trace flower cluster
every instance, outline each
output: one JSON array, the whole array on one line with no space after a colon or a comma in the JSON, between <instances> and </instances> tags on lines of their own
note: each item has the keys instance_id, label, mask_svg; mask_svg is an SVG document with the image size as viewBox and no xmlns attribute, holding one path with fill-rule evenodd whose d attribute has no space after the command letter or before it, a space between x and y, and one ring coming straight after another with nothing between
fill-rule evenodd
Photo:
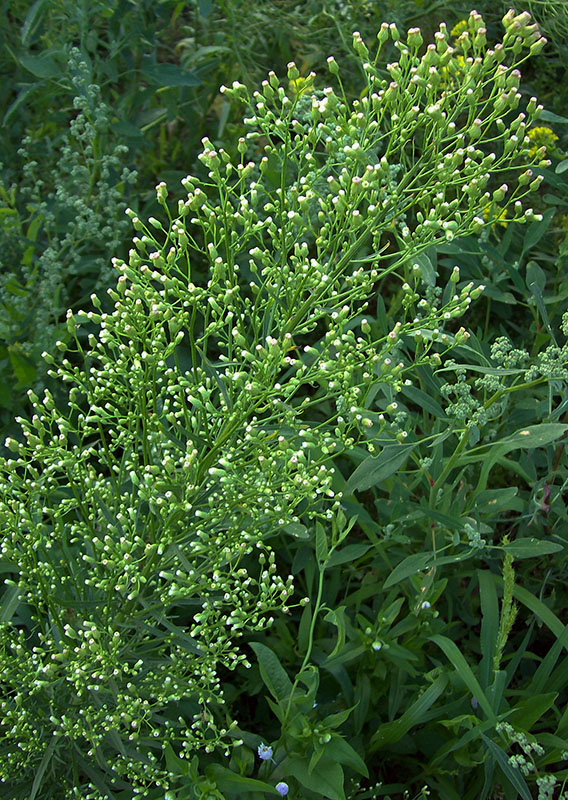
<instances>
[{"instance_id":1,"label":"flower cluster","mask_svg":"<svg viewBox=\"0 0 568 800\"><path fill-rule=\"evenodd\" d=\"M418 366L441 366L443 356L469 337L464 328L450 332L484 287L460 283L459 268L452 275L449 295L440 300L434 268L424 254L432 245L483 229L483 206L493 198L513 209L511 220L521 222L536 216L522 210L522 200L540 184L527 173L526 127L539 113L535 99L516 120L504 122L519 103L516 57L538 44L525 23L510 25L500 49L486 50L478 14L471 17L472 34L460 36L469 76L459 89L444 90L437 71L451 64L452 52L444 25L421 57L421 33L411 29L405 43L393 24L378 31L379 46L390 37L401 58L387 65L392 81L382 79L359 33L353 43L368 80L368 94L349 108L331 87L312 92L298 83L290 97L273 72L253 96L238 82L225 95L249 102L248 135L238 142L236 159L204 138L200 159L208 174L205 180L189 175L182 181L186 194L172 219L164 182L155 188L166 222L150 216L147 224L128 209L136 234L127 260L114 259L118 284L108 292L114 308L106 314L95 294L92 311L66 314L69 344L56 342L60 354L44 353L50 376L70 389L63 408L49 391L29 394L32 418L20 419L21 437L6 442L14 457L0 461L0 509L5 527L0 555L13 569L8 589L27 606L35 634L27 639L11 624L2 629L0 731L16 743L3 758L1 781L28 780L47 758L70 747L88 762L107 758L109 780L126 779L137 792L170 787L173 775L160 749L175 746L185 759L195 749L228 751L238 723L226 713L220 671L251 666L239 643L244 633L269 628L276 613L288 613L294 590L292 576L280 575L271 540L277 537L313 538L314 527L330 524L340 511L333 459L358 443L373 453L384 430L404 441L404 420L394 399ZM369 318L377 282L388 275L401 286L396 322ZM520 173L517 187L489 190L493 174L507 168ZM259 158L245 161L251 143L263 146ZM288 81L299 81L298 68L289 64ZM67 772L61 790L74 797ZM544 150L537 151L532 163L545 164ZM258 756L271 759L271 748L262 745Z\"/></svg>"}]
</instances>

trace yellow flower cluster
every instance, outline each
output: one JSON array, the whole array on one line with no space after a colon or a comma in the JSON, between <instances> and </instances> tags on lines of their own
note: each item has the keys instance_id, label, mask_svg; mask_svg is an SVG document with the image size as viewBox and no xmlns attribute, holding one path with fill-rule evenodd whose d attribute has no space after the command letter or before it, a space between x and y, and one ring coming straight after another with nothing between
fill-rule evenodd
<instances>
[{"instance_id":1,"label":"yellow flower cluster","mask_svg":"<svg viewBox=\"0 0 568 800\"><path fill-rule=\"evenodd\" d=\"M456 39L464 32L468 29L468 22L465 18L456 23L450 32L451 36Z\"/></svg>"},{"instance_id":2,"label":"yellow flower cluster","mask_svg":"<svg viewBox=\"0 0 568 800\"><path fill-rule=\"evenodd\" d=\"M552 151L556 149L555 143L559 138L552 129L546 126L537 126L528 130L527 134L532 144L529 152L531 157L533 157L537 150L544 145L548 151Z\"/></svg>"},{"instance_id":3,"label":"yellow flower cluster","mask_svg":"<svg viewBox=\"0 0 568 800\"><path fill-rule=\"evenodd\" d=\"M313 84L313 78L309 76L305 77L299 77L290 81L289 84L290 88L293 92L299 96L307 91L312 88Z\"/></svg>"},{"instance_id":4,"label":"yellow flower cluster","mask_svg":"<svg viewBox=\"0 0 568 800\"><path fill-rule=\"evenodd\" d=\"M482 213L485 220L490 220L493 225L499 225L503 227L507 226L509 221L507 218L507 209L503 209L498 205L494 203L490 203L484 207Z\"/></svg>"}]
</instances>

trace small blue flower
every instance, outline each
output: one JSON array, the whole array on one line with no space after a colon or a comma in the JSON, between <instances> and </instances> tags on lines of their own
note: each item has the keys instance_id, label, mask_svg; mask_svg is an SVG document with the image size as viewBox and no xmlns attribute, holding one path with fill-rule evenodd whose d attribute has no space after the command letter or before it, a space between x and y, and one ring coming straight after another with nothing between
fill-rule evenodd
<instances>
[{"instance_id":1,"label":"small blue flower","mask_svg":"<svg viewBox=\"0 0 568 800\"><path fill-rule=\"evenodd\" d=\"M273 751L271 747L264 744L260 744L257 751L260 759L264 761L271 760L273 755Z\"/></svg>"},{"instance_id":2,"label":"small blue flower","mask_svg":"<svg viewBox=\"0 0 568 800\"><path fill-rule=\"evenodd\" d=\"M282 797L286 796L288 793L289 788L287 784L284 782L278 782L280 783L276 784L276 789Z\"/></svg>"}]
</instances>

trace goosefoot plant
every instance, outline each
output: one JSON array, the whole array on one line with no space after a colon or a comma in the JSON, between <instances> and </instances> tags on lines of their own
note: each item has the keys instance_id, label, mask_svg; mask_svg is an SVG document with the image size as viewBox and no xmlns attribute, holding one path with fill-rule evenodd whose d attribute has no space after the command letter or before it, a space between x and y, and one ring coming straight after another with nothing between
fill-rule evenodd
<instances>
[{"instance_id":1,"label":"goosefoot plant","mask_svg":"<svg viewBox=\"0 0 568 800\"><path fill-rule=\"evenodd\" d=\"M443 355L468 338L466 330L447 331L483 288L459 284L459 269L453 272L448 302L435 302L424 283L418 255L437 242L478 231L486 224L480 211L495 195L516 221L534 218L522 205L525 195L539 185L526 168L544 162L544 149L531 159L525 129L539 113L535 98L512 122L506 116L520 104L518 64L544 44L525 16L506 15L504 42L487 50L481 17L473 11L459 44L467 59L458 84L440 77L455 66L445 25L424 52L418 28L402 38L394 25L382 25L374 59L357 32L353 41L368 80L367 94L350 109L333 88L288 94L273 72L252 98L242 84L221 91L251 106L247 136L239 140L240 164L204 140L205 179L188 176L183 182L187 195L172 218L165 183L156 188L167 223L151 218L147 226L130 211L137 235L127 263L114 260L119 275L109 314L93 294L94 311L67 315L67 327L75 345L59 344L65 359L44 352L51 376L69 387L68 406L59 408L48 390L41 399L31 392L32 419L20 419L22 438L6 441L15 456L0 463L0 508L3 520L2 568L7 575L2 599L0 728L3 741L0 776L12 797L45 798L160 797L185 785L178 763L197 749L226 751L240 744L235 721L224 709L221 672L250 664L238 641L247 632L264 630L290 606L294 590L291 576L279 576L271 539L276 536L312 538L337 518L340 498L332 491L334 457L361 442L372 452L395 440L384 426L391 410L364 410L367 394L382 385L396 393L418 365L440 365ZM404 299L394 328L376 336L363 314L385 275L402 284ZM386 66L391 82L379 75L380 50L391 39L400 59ZM519 175L515 189L488 187L503 171ZM298 80L298 69L290 63L287 79ZM196 276L205 264L209 275L200 283ZM330 72L339 78L337 63L328 59Z\"/></svg>"}]
</instances>

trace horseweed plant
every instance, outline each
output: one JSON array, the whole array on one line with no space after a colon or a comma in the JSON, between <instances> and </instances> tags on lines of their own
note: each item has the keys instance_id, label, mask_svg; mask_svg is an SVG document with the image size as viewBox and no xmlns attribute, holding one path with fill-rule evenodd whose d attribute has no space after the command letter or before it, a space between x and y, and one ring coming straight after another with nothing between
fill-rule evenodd
<instances>
[{"instance_id":1,"label":"horseweed plant","mask_svg":"<svg viewBox=\"0 0 568 800\"><path fill-rule=\"evenodd\" d=\"M41 400L31 391L32 419L18 419L23 437L6 441L16 457L1 462L0 505L4 522L3 569L8 571L3 599L1 732L4 741L1 780L27 797L43 796L99 798L121 790L156 798L181 786L171 759L240 746L237 722L225 708L220 671L251 666L239 642L244 634L269 628L275 616L292 608L293 577L280 577L271 541L275 536L311 538L338 518L341 497L332 490L335 457L360 442L372 452L393 438L387 423L397 404L377 412L368 398L377 384L398 392L418 365L440 365L444 354L468 338L467 331L445 332L483 289L470 283L458 289L459 270L454 270L448 302L433 300L416 257L435 243L483 229L482 208L494 198L520 222L534 217L522 201L539 183L526 167L546 164L544 148L531 156L526 129L540 110L534 97L512 122L505 119L520 104L518 64L544 44L525 16L506 15L504 42L487 50L481 17L474 11L459 42L465 65L458 81L455 53L444 25L424 52L418 28L402 39L394 25L382 25L374 60L357 32L353 43L367 77L368 92L350 108L332 88L288 94L273 72L251 99L243 84L221 89L227 97L249 104L248 134L239 140L240 164L204 140L205 180L189 176L182 182L187 194L172 219L165 183L156 187L168 224L151 217L147 226L129 210L137 234L127 263L114 260L119 275L109 314L93 294L94 310L66 316L72 344L57 343L68 359L44 353L51 375L69 387L67 408L58 408L48 389ZM401 282L404 299L395 326L376 337L365 315L376 283L387 275ZM390 37L400 60L386 66L391 82L379 76L379 53ZM503 171L519 175L515 189L488 187ZM205 262L210 275L200 286L196 268ZM294 63L288 65L289 82L300 77ZM323 420L316 408L325 402L331 410ZM329 71L340 79L337 63L330 57Z\"/></svg>"}]
</instances>

